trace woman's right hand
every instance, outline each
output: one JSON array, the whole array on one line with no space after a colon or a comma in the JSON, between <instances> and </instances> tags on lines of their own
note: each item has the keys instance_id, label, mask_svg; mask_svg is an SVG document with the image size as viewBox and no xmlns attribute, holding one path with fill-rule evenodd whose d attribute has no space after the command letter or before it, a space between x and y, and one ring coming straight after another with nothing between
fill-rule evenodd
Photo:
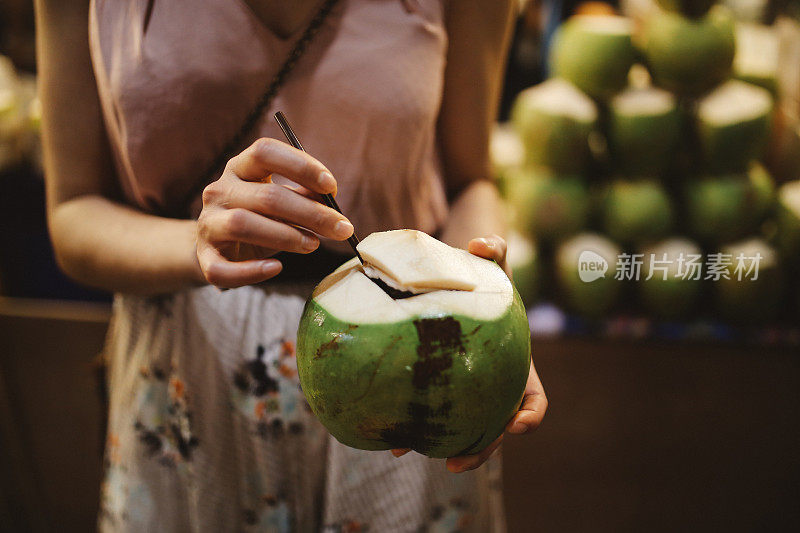
<instances>
[{"instance_id":1,"label":"woman's right hand","mask_svg":"<svg viewBox=\"0 0 800 533\"><path fill-rule=\"evenodd\" d=\"M203 207L198 219L197 256L202 273L208 282L222 288L231 288L257 283L276 276L283 268L279 260L269 258L279 251L310 253L320 245L318 235L340 241L352 236L353 226L343 215L318 201L319 194L336 194L337 184L329 170L317 160L306 153L276 139L261 138L228 162L221 177L206 187L202 194ZM293 188L271 182L271 173L279 174L299 185Z\"/></svg>"}]
</instances>

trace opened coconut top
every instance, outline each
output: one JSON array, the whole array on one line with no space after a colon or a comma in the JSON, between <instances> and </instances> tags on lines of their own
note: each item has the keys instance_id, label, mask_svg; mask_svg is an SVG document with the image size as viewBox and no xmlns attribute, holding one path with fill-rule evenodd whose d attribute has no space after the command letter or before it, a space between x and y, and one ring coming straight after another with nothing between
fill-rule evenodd
<instances>
[{"instance_id":1,"label":"opened coconut top","mask_svg":"<svg viewBox=\"0 0 800 533\"><path fill-rule=\"evenodd\" d=\"M766 89L740 81L732 80L723 84L700 102L698 114L702 121L716 125L728 125L759 118L769 113L772 108L772 97Z\"/></svg>"},{"instance_id":2,"label":"opened coconut top","mask_svg":"<svg viewBox=\"0 0 800 533\"><path fill-rule=\"evenodd\" d=\"M562 79L552 78L538 85L524 90L521 94L527 105L552 115L569 117L580 122L592 122L596 120L598 115L596 107L592 100L572 84Z\"/></svg>"},{"instance_id":3,"label":"opened coconut top","mask_svg":"<svg viewBox=\"0 0 800 533\"><path fill-rule=\"evenodd\" d=\"M778 262L777 252L762 239L755 237L738 242L722 247L721 252L731 256L730 269L736 268L740 254L745 261L746 266L757 257L759 270L764 270L776 266Z\"/></svg>"},{"instance_id":4,"label":"opened coconut top","mask_svg":"<svg viewBox=\"0 0 800 533\"><path fill-rule=\"evenodd\" d=\"M577 235L566 241L561 245L557 253L557 262L561 265L571 268L578 268L578 259L582 252L588 251L593 252L601 256L612 266L616 264L618 255L622 252L614 243L607 238L601 235L593 233L583 233Z\"/></svg>"},{"instance_id":5,"label":"opened coconut top","mask_svg":"<svg viewBox=\"0 0 800 533\"><path fill-rule=\"evenodd\" d=\"M512 231L508 236L507 241L507 261L509 266L513 267L527 263L536 256L536 250L531 242L520 234Z\"/></svg>"},{"instance_id":6,"label":"opened coconut top","mask_svg":"<svg viewBox=\"0 0 800 533\"><path fill-rule=\"evenodd\" d=\"M340 267L319 284L312 296L318 304L340 320L356 323L374 323L391 322L423 316L435 316L459 314L485 320L499 317L513 302L514 293L512 284L504 272L495 262L478 257L464 250L451 247L415 229L372 233L357 246L365 264L354 258ZM416 293L413 297L394 300L371 279L378 277L393 288Z\"/></svg>"},{"instance_id":7,"label":"opened coconut top","mask_svg":"<svg viewBox=\"0 0 800 533\"><path fill-rule=\"evenodd\" d=\"M665 269L669 278L673 278L677 276L682 268L688 268L686 265L691 261L696 261L701 258L702 251L697 244L687 239L678 237L674 237L645 248L642 251L644 258L644 267L645 275L649 277L651 273L651 267L657 266ZM654 274L657 279L662 279L662 275L660 271Z\"/></svg>"},{"instance_id":8,"label":"opened coconut top","mask_svg":"<svg viewBox=\"0 0 800 533\"><path fill-rule=\"evenodd\" d=\"M625 17L608 15L575 15L569 21L588 31L595 33L599 33L621 35L631 35L633 28L633 24L631 19Z\"/></svg>"},{"instance_id":9,"label":"opened coconut top","mask_svg":"<svg viewBox=\"0 0 800 533\"><path fill-rule=\"evenodd\" d=\"M737 47L734 62L734 70L740 73L769 76L777 73L779 62L779 37L772 27L753 24L739 23L736 30L736 39Z\"/></svg>"},{"instance_id":10,"label":"opened coconut top","mask_svg":"<svg viewBox=\"0 0 800 533\"><path fill-rule=\"evenodd\" d=\"M667 91L653 87L635 88L628 89L613 98L612 105L617 113L630 116L663 114L672 111L675 107L675 99L673 95Z\"/></svg>"},{"instance_id":11,"label":"opened coconut top","mask_svg":"<svg viewBox=\"0 0 800 533\"><path fill-rule=\"evenodd\" d=\"M509 124L496 124L492 132L490 139L490 160L495 168L500 169L519 167L523 164L525 157L525 149L521 140L518 135Z\"/></svg>"}]
</instances>

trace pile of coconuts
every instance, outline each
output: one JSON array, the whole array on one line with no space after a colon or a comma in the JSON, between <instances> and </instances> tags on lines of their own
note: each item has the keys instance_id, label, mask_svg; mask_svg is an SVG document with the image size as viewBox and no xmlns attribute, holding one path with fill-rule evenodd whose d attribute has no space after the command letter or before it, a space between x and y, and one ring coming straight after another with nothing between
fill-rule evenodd
<instances>
[{"instance_id":1,"label":"pile of coconuts","mask_svg":"<svg viewBox=\"0 0 800 533\"><path fill-rule=\"evenodd\" d=\"M513 104L510 123L497 126L491 148L494 171L510 209L515 232L509 244L509 257L523 301L530 306L538 300L554 300L578 315L599 320L617 312L644 314L660 320L685 322L702 315L736 324L765 323L800 312L800 290L792 284L800 274L800 174L789 176L778 184L762 162L772 134L778 99L778 41L772 27L734 21L731 11L713 1L658 0L658 7L641 21L610 14L578 14L565 21L555 34L549 54L549 79L522 91ZM732 263L718 281L707 280L706 270L684 277L684 258L700 255L702 264L715 257ZM609 266L604 276L591 282L580 281L578 269L580 255L588 250L605 259ZM643 254L639 281L614 279L620 254ZM758 280L737 279L736 258L760 256ZM651 257L661 266L651 273Z\"/></svg>"}]
</instances>

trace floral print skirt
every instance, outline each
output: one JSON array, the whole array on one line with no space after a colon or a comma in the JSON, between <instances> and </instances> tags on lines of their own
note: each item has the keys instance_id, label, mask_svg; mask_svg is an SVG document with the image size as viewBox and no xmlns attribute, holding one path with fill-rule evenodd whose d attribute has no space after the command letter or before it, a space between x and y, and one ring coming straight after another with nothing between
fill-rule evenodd
<instances>
[{"instance_id":1,"label":"floral print skirt","mask_svg":"<svg viewBox=\"0 0 800 533\"><path fill-rule=\"evenodd\" d=\"M269 288L249 287L222 292L210 286L155 298L117 295L106 350L109 368L110 414L99 526L101 531L216 532L263 531L332 532L505 531L502 503L499 454L480 468L464 474L449 474L443 462L413 453L395 459L390 453L355 450L341 445L315 419L300 391L295 360L296 330L309 287L271 284Z\"/></svg>"}]
</instances>

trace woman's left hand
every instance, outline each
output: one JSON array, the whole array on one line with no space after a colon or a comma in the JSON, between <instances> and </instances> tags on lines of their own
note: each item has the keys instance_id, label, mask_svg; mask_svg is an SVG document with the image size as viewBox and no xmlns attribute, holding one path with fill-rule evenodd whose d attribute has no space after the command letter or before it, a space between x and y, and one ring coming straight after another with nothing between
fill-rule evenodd
<instances>
[{"instance_id":1,"label":"woman's left hand","mask_svg":"<svg viewBox=\"0 0 800 533\"><path fill-rule=\"evenodd\" d=\"M536 429L541 423L548 405L546 395L532 361L531 362L526 387L520 409L506 426L506 432L512 434L523 434ZM470 240L468 250L472 253L481 257L494 260L510 275L506 259L506 241L499 236L495 235L489 237ZM485 462L500 445L504 435L501 435L491 444L478 454L447 458L447 468L452 472L457 473L475 469ZM393 449L392 452L397 458L411 450L405 449Z\"/></svg>"}]
</instances>

